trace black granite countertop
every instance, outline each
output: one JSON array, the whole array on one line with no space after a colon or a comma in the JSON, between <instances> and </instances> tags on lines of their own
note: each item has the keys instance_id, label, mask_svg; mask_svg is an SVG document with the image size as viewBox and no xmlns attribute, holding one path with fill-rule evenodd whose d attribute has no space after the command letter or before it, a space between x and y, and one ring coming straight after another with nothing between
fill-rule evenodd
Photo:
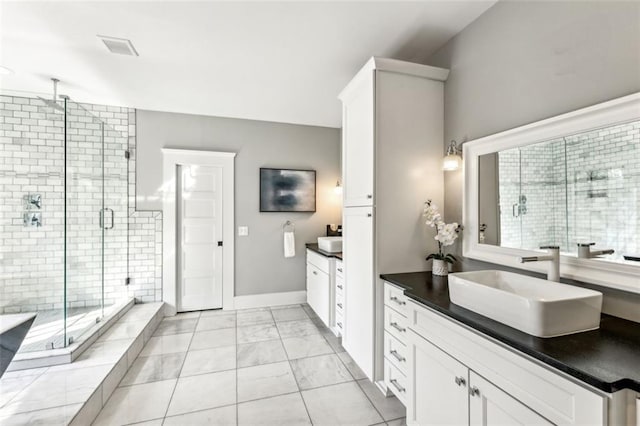
<instances>
[{"instance_id":1,"label":"black granite countertop","mask_svg":"<svg viewBox=\"0 0 640 426\"><path fill-rule=\"evenodd\" d=\"M608 315L602 314L600 329L565 336L550 338L539 338L527 334L451 303L449 296L447 277L436 277L429 272L421 272L380 275L382 279L404 288L407 296L423 305L462 323L513 348L537 359L605 392L611 393L627 388L640 392L640 324ZM488 264L490 269L514 269ZM536 274L518 270L516 272L530 275Z\"/></svg>"},{"instance_id":2,"label":"black granite countertop","mask_svg":"<svg viewBox=\"0 0 640 426\"><path fill-rule=\"evenodd\" d=\"M335 258L342 260L342 252L331 253L320 249L317 243L306 243L306 248L313 251L326 257Z\"/></svg>"}]
</instances>

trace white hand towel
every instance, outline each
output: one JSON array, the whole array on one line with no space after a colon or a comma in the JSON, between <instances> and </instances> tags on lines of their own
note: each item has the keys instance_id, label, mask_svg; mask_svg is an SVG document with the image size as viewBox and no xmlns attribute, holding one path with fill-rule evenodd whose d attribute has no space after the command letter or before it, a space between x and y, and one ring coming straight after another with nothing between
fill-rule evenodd
<instances>
[{"instance_id":1,"label":"white hand towel","mask_svg":"<svg viewBox=\"0 0 640 426\"><path fill-rule=\"evenodd\" d=\"M295 255L295 237L294 232L290 231L286 231L285 233L284 231L284 257L287 258L294 257Z\"/></svg>"}]
</instances>

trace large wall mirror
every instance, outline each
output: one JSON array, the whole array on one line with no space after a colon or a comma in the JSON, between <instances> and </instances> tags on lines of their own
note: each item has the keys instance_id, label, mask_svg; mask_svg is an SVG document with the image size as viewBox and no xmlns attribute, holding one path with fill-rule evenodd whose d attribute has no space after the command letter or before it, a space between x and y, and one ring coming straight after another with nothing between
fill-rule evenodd
<instances>
[{"instance_id":1,"label":"large wall mirror","mask_svg":"<svg viewBox=\"0 0 640 426\"><path fill-rule=\"evenodd\" d=\"M640 293L640 95L633 95L467 143L464 147L465 175L465 255L528 269L545 267L517 264L518 257L547 245L559 245L563 256L561 271L563 276Z\"/></svg>"}]
</instances>

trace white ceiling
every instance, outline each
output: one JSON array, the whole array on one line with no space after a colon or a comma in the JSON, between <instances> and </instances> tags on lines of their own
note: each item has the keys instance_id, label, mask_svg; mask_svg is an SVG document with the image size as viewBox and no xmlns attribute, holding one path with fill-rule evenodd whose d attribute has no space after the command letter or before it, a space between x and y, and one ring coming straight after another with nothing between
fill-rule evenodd
<instances>
[{"instance_id":1,"label":"white ceiling","mask_svg":"<svg viewBox=\"0 0 640 426\"><path fill-rule=\"evenodd\" d=\"M491 6L495 1L449 1L419 2L194 2L186 1L164 2L0 2L0 63L16 73L0 77L0 89L7 90L51 93L51 76L61 79L60 92L78 101L126 106L147 109L335 127L341 126L341 109L336 95L371 55L423 63L441 46ZM140 56L133 57L110 54L97 38L98 34L131 39Z\"/></svg>"}]
</instances>

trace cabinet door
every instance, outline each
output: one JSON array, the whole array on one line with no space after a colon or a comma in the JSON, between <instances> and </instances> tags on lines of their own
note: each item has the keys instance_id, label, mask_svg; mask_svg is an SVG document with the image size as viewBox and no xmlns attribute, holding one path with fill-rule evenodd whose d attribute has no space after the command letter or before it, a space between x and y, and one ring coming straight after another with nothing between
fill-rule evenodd
<instances>
[{"instance_id":1,"label":"cabinet door","mask_svg":"<svg viewBox=\"0 0 640 426\"><path fill-rule=\"evenodd\" d=\"M469 397L467 388L468 378L468 368L412 331L408 332L409 355L409 362L408 374L409 378L409 395L407 407L407 423L414 425L465 425L469 423L468 411Z\"/></svg>"},{"instance_id":2,"label":"cabinet door","mask_svg":"<svg viewBox=\"0 0 640 426\"><path fill-rule=\"evenodd\" d=\"M353 90L348 98L343 101L343 190L345 207L356 206L373 206L374 174L374 76L373 72L359 76L360 80Z\"/></svg>"},{"instance_id":3,"label":"cabinet door","mask_svg":"<svg viewBox=\"0 0 640 426\"><path fill-rule=\"evenodd\" d=\"M552 425L552 423L477 374L471 370L470 375L470 400L469 404L470 416L470 425L484 426L497 425Z\"/></svg>"},{"instance_id":4,"label":"cabinet door","mask_svg":"<svg viewBox=\"0 0 640 426\"><path fill-rule=\"evenodd\" d=\"M307 264L307 302L324 323L329 327L330 313L330 279L328 275L311 264Z\"/></svg>"},{"instance_id":5,"label":"cabinet door","mask_svg":"<svg viewBox=\"0 0 640 426\"><path fill-rule=\"evenodd\" d=\"M357 364L369 378L373 379L374 362L375 300L374 258L373 239L373 207L350 207L343 210L343 215L344 293L344 323L343 346Z\"/></svg>"}]
</instances>

